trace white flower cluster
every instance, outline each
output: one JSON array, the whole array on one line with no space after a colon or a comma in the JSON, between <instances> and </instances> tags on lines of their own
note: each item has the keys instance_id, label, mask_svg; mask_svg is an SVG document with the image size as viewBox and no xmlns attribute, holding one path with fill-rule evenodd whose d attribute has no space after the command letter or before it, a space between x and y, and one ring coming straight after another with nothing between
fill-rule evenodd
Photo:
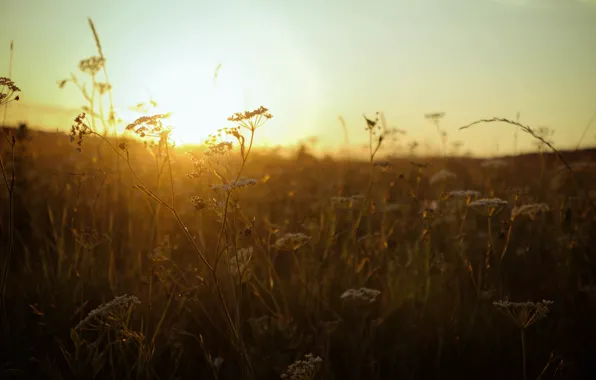
<instances>
[{"instance_id":1,"label":"white flower cluster","mask_svg":"<svg viewBox=\"0 0 596 380\"><path fill-rule=\"evenodd\" d=\"M514 207L511 212L511 219L513 220L519 216L524 215L534 219L538 213L551 211L549 205L542 203L536 204L528 204Z\"/></svg>"},{"instance_id":2,"label":"white flower cluster","mask_svg":"<svg viewBox=\"0 0 596 380\"><path fill-rule=\"evenodd\" d=\"M481 196L480 195L482 194L478 191L472 190L453 190L455 191L451 191L447 194L451 197L456 198L466 198L471 197L469 198Z\"/></svg>"},{"instance_id":3,"label":"white flower cluster","mask_svg":"<svg viewBox=\"0 0 596 380\"><path fill-rule=\"evenodd\" d=\"M234 279L234 280L241 279L241 282L245 282L250 276L251 272L251 268L249 267L253 252L253 246L248 248L244 248L237 251L236 255L231 255L229 263L230 270Z\"/></svg>"},{"instance_id":4,"label":"white flower cluster","mask_svg":"<svg viewBox=\"0 0 596 380\"><path fill-rule=\"evenodd\" d=\"M220 190L224 192L229 192L239 188L245 187L251 185L256 185L257 181L258 180L247 178L242 177L237 180L238 181L233 181L227 184L215 184L210 186L211 189L216 190Z\"/></svg>"},{"instance_id":5,"label":"white flower cluster","mask_svg":"<svg viewBox=\"0 0 596 380\"><path fill-rule=\"evenodd\" d=\"M344 301L348 301L357 304L369 304L375 302L376 298L382 293L378 290L363 287L358 289L349 289L344 292L339 298Z\"/></svg>"},{"instance_id":6,"label":"white flower cluster","mask_svg":"<svg viewBox=\"0 0 596 380\"><path fill-rule=\"evenodd\" d=\"M508 202L499 198L483 198L470 202L469 207L477 207L496 208L504 206L508 204Z\"/></svg>"},{"instance_id":7,"label":"white flower cluster","mask_svg":"<svg viewBox=\"0 0 596 380\"><path fill-rule=\"evenodd\" d=\"M481 166L487 168L497 169L502 168L508 166L507 162L501 159L490 159L492 160L487 160L482 163Z\"/></svg>"},{"instance_id":8,"label":"white flower cluster","mask_svg":"<svg viewBox=\"0 0 596 380\"><path fill-rule=\"evenodd\" d=\"M306 360L298 360L289 366L285 374L281 374L281 379L292 380L313 380L319 369L323 361L319 356L315 357L311 354L307 354L304 358Z\"/></svg>"},{"instance_id":9,"label":"white flower cluster","mask_svg":"<svg viewBox=\"0 0 596 380\"><path fill-rule=\"evenodd\" d=\"M118 296L108 303L102 304L88 314L85 319L79 322L75 328L76 330L81 328L94 319L99 319L108 315L113 312L127 308L132 304L141 304L140 300L135 296L127 296L126 294Z\"/></svg>"},{"instance_id":10,"label":"white flower cluster","mask_svg":"<svg viewBox=\"0 0 596 380\"><path fill-rule=\"evenodd\" d=\"M274 247L277 249L282 249L295 250L297 249L311 239L311 237L306 235L302 233L287 233L275 242Z\"/></svg>"},{"instance_id":11,"label":"white flower cluster","mask_svg":"<svg viewBox=\"0 0 596 380\"><path fill-rule=\"evenodd\" d=\"M448 171L444 169L441 169L440 171L436 173L430 178L429 183L432 184L439 182L446 181L453 178L456 178L456 174L452 172Z\"/></svg>"}]
</instances>

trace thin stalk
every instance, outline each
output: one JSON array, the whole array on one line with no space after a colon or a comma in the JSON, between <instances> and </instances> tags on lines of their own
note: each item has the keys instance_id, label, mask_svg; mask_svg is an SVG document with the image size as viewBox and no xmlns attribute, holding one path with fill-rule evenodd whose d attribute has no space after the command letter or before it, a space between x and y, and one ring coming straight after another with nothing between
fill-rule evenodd
<instances>
[{"instance_id":1,"label":"thin stalk","mask_svg":"<svg viewBox=\"0 0 596 380\"><path fill-rule=\"evenodd\" d=\"M527 372L526 351L525 328L520 328L521 334L521 338L522 358L522 378L523 380L527 380Z\"/></svg>"}]
</instances>

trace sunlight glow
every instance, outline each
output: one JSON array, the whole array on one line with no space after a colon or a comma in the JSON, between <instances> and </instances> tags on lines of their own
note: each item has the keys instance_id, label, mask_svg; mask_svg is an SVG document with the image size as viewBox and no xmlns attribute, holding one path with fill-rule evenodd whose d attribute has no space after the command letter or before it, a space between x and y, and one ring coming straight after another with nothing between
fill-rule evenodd
<instances>
[{"instance_id":1,"label":"sunlight glow","mask_svg":"<svg viewBox=\"0 0 596 380\"><path fill-rule=\"evenodd\" d=\"M236 112L244 110L244 90L241 82L232 72L223 77L219 77L209 83L200 83L197 87L189 88L183 85L162 101L164 108L173 113L168 123L174 127L172 137L177 145L201 143L212 133L229 124L226 119Z\"/></svg>"}]
</instances>

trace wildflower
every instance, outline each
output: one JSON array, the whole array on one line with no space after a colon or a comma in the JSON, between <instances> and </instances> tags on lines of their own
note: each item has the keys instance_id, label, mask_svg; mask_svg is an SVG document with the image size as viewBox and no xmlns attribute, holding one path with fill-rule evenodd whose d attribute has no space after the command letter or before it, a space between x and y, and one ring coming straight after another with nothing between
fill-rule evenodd
<instances>
[{"instance_id":1,"label":"wildflower","mask_svg":"<svg viewBox=\"0 0 596 380\"><path fill-rule=\"evenodd\" d=\"M141 303L139 299L135 296L128 296L125 294L116 297L111 301L107 303L102 304L88 314L85 319L79 322L75 328L76 330L80 329L95 319L100 319L104 317L111 316L116 316L121 313L132 305ZM110 321L118 319L110 318Z\"/></svg>"},{"instance_id":2,"label":"wildflower","mask_svg":"<svg viewBox=\"0 0 596 380\"><path fill-rule=\"evenodd\" d=\"M16 93L21 91L14 83L12 80L6 77L0 77L0 105L6 104L12 101L18 101L19 97Z\"/></svg>"},{"instance_id":3,"label":"wildflower","mask_svg":"<svg viewBox=\"0 0 596 380\"><path fill-rule=\"evenodd\" d=\"M84 137L93 133L86 118L86 113L81 113L75 118L74 123L71 127L70 136L70 142L76 142L77 146L77 151L81 152Z\"/></svg>"},{"instance_id":4,"label":"wildflower","mask_svg":"<svg viewBox=\"0 0 596 380\"><path fill-rule=\"evenodd\" d=\"M429 180L430 184L433 184L437 182L441 182L446 181L452 178L455 178L456 176L455 174L451 172L444 169L441 169L441 170L433 175Z\"/></svg>"},{"instance_id":5,"label":"wildflower","mask_svg":"<svg viewBox=\"0 0 596 380\"><path fill-rule=\"evenodd\" d=\"M149 259L155 262L162 262L170 260L172 256L172 246L170 240L170 235L165 235L164 237L152 251L152 252L148 254Z\"/></svg>"},{"instance_id":6,"label":"wildflower","mask_svg":"<svg viewBox=\"0 0 596 380\"><path fill-rule=\"evenodd\" d=\"M529 217L530 219L534 220L538 213L550 211L550 207L544 203L539 203L537 204L528 204L514 207L511 212L511 220L513 220L519 216L525 215Z\"/></svg>"},{"instance_id":7,"label":"wildflower","mask_svg":"<svg viewBox=\"0 0 596 380\"><path fill-rule=\"evenodd\" d=\"M232 149L232 144L231 142L223 141L225 142L216 143L218 144L209 145L208 150L204 152L205 157L206 156L211 156L222 155L226 153L228 151Z\"/></svg>"},{"instance_id":8,"label":"wildflower","mask_svg":"<svg viewBox=\"0 0 596 380\"><path fill-rule=\"evenodd\" d=\"M302 233L287 233L277 240L274 245L275 248L278 249L295 250L299 248L304 244L312 238Z\"/></svg>"},{"instance_id":9,"label":"wildflower","mask_svg":"<svg viewBox=\"0 0 596 380\"><path fill-rule=\"evenodd\" d=\"M358 289L349 289L344 292L339 298L344 301L348 301L355 304L370 304L376 301L376 299L380 294L379 290L362 287Z\"/></svg>"},{"instance_id":10,"label":"wildflower","mask_svg":"<svg viewBox=\"0 0 596 380\"><path fill-rule=\"evenodd\" d=\"M472 190L453 190L455 191L450 191L447 195L452 198L474 198L479 196L482 194L478 191Z\"/></svg>"},{"instance_id":11,"label":"wildflower","mask_svg":"<svg viewBox=\"0 0 596 380\"><path fill-rule=\"evenodd\" d=\"M98 82L94 84L95 85L100 95L102 95L112 90L112 85L108 83Z\"/></svg>"},{"instance_id":12,"label":"wildflower","mask_svg":"<svg viewBox=\"0 0 596 380\"><path fill-rule=\"evenodd\" d=\"M245 187L251 185L256 185L257 181L258 180L247 178L242 177L237 180L226 184L215 184L210 186L210 188L216 191L220 190L226 192L230 192L236 189Z\"/></svg>"},{"instance_id":13,"label":"wildflower","mask_svg":"<svg viewBox=\"0 0 596 380\"><path fill-rule=\"evenodd\" d=\"M525 329L546 316L550 310L549 307L554 303L553 301L543 300L539 302L513 302L500 300L502 301L496 301L492 304L512 320L520 329Z\"/></svg>"},{"instance_id":14,"label":"wildflower","mask_svg":"<svg viewBox=\"0 0 596 380\"><path fill-rule=\"evenodd\" d=\"M483 198L471 202L467 205L470 207L474 207L478 209L482 209L488 216L492 216L495 212L500 211L501 208L508 204L508 202L504 200L497 198Z\"/></svg>"},{"instance_id":15,"label":"wildflower","mask_svg":"<svg viewBox=\"0 0 596 380\"><path fill-rule=\"evenodd\" d=\"M104 66L105 62L104 58L96 56L91 57L80 61L79 68L82 72L87 73L92 76L96 75Z\"/></svg>"},{"instance_id":16,"label":"wildflower","mask_svg":"<svg viewBox=\"0 0 596 380\"><path fill-rule=\"evenodd\" d=\"M321 364L323 361L319 356L315 357L311 354L307 354L304 358L306 360L298 360L296 361L288 367L286 373L281 375L281 379L294 380L313 380L320 368Z\"/></svg>"},{"instance_id":17,"label":"wildflower","mask_svg":"<svg viewBox=\"0 0 596 380\"><path fill-rule=\"evenodd\" d=\"M481 166L486 168L499 169L508 166L507 162L501 159L490 159L492 160L487 160L482 163Z\"/></svg>"},{"instance_id":18,"label":"wildflower","mask_svg":"<svg viewBox=\"0 0 596 380\"><path fill-rule=\"evenodd\" d=\"M206 206L206 204L202 197L196 196L192 196L190 200L191 205L193 205L194 206L196 210L201 210L205 208Z\"/></svg>"},{"instance_id":19,"label":"wildflower","mask_svg":"<svg viewBox=\"0 0 596 380\"><path fill-rule=\"evenodd\" d=\"M171 114L158 114L151 116L143 116L138 118L134 121L126 126L125 131L132 131L140 137L150 136L155 137L162 137L163 134L169 132L169 128L164 128L162 119L168 118Z\"/></svg>"},{"instance_id":20,"label":"wildflower","mask_svg":"<svg viewBox=\"0 0 596 380\"><path fill-rule=\"evenodd\" d=\"M249 278L251 273L251 269L249 265L252 258L253 251L253 247L249 247L238 250L235 256L234 255L230 258L229 263L230 270L234 279L240 279L241 282L245 282Z\"/></svg>"},{"instance_id":21,"label":"wildflower","mask_svg":"<svg viewBox=\"0 0 596 380\"><path fill-rule=\"evenodd\" d=\"M246 111L242 113L236 113L228 118L228 121L236 122L241 126L249 130L254 132L258 128L263 125L266 121L272 118L272 116L268 109L262 106L257 109L252 111Z\"/></svg>"}]
</instances>

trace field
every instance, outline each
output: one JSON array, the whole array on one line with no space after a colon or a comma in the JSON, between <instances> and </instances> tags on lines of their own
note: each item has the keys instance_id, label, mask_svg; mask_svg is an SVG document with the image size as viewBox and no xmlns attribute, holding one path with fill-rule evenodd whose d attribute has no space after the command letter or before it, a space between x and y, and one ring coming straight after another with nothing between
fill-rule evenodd
<instances>
[{"instance_id":1,"label":"field","mask_svg":"<svg viewBox=\"0 0 596 380\"><path fill-rule=\"evenodd\" d=\"M446 153L424 158L413 150L389 159L379 152L391 135L381 117L362 120L370 135L368 159L315 157L305 147L291 156L252 147L275 110L259 109L230 116L236 127L220 131L202 146L172 146L166 115L147 115L128 125L128 139L103 134L118 122L108 110L95 110L92 100L86 114L74 115L71 134L4 127L0 150L3 176L0 197L0 225L2 272L2 343L0 347L0 377L8 379L275 379L480 379L572 379L596 377L596 298L595 269L596 167L593 150L557 151L539 132L515 121L501 120L536 138L539 152L484 160ZM81 70L93 78L93 94L107 97L112 86L94 80L105 67L100 47L97 59L82 61ZM1 101L14 101L17 90Z\"/></svg>"}]
</instances>

